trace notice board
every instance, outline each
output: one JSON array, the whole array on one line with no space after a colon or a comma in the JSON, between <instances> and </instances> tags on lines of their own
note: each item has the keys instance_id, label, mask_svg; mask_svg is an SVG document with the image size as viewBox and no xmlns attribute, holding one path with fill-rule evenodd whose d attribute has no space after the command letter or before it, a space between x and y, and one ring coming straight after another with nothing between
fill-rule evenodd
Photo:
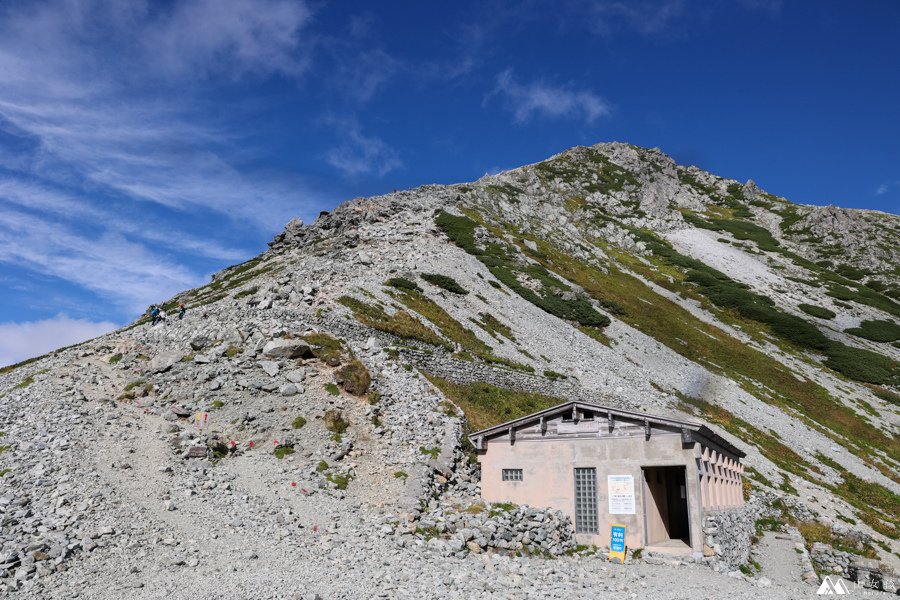
<instances>
[{"instance_id":1,"label":"notice board","mask_svg":"<svg viewBox=\"0 0 900 600\"><path fill-rule=\"evenodd\" d=\"M634 476L630 475L608 475L608 496L609 514L624 514L631 515L636 514L635 504Z\"/></svg>"}]
</instances>

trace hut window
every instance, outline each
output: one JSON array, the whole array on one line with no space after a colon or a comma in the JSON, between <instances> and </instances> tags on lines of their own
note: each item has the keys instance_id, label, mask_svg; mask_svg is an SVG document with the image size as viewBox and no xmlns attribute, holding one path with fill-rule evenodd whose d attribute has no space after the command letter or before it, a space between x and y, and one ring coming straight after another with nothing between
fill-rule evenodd
<instances>
[{"instance_id":1,"label":"hut window","mask_svg":"<svg viewBox=\"0 0 900 600\"><path fill-rule=\"evenodd\" d=\"M523 481L523 469L502 469L502 481Z\"/></svg>"},{"instance_id":2,"label":"hut window","mask_svg":"<svg viewBox=\"0 0 900 600\"><path fill-rule=\"evenodd\" d=\"M582 419L586 421L593 421L594 419L594 415L593 411L584 411L582 415Z\"/></svg>"}]
</instances>

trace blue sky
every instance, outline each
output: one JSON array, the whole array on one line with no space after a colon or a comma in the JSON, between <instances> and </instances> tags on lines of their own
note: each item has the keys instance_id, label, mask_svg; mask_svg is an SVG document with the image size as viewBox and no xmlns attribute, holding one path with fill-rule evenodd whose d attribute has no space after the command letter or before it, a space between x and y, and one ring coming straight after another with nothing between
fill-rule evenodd
<instances>
[{"instance_id":1,"label":"blue sky","mask_svg":"<svg viewBox=\"0 0 900 600\"><path fill-rule=\"evenodd\" d=\"M754 0L573 0L569 2L308 2L297 0L197 0L187 1L31 0L0 5L0 365L125 324L151 303L206 281L212 272L255 255L294 215L308 221L346 199L424 184L473 180L486 173L540 160L573 145L615 140L660 147L676 159L737 180L753 179L765 189L798 202L872 208L897 213L900 206L900 3Z\"/></svg>"}]
</instances>

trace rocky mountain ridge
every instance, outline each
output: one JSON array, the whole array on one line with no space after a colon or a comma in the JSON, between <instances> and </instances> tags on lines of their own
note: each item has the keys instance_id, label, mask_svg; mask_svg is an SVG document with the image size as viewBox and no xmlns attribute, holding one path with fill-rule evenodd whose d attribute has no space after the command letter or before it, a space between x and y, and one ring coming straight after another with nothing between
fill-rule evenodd
<instances>
[{"instance_id":1,"label":"rocky mountain ridge","mask_svg":"<svg viewBox=\"0 0 900 600\"><path fill-rule=\"evenodd\" d=\"M40 595L65 581L101 598L93 577L115 590L122 555L139 548L147 562L120 585L147 585L147 594L191 588L202 595L230 569L244 570L263 554L273 568L290 569L291 552L331 557L288 578L233 577L232 592L265 594L357 563L364 577L374 577L380 567L363 556L385 557L411 591L449 577L449 596L470 597L491 579L454 577L433 564L452 556L459 574L483 567L468 556L486 549L557 553L568 547L548 530L537 543L517 530L488 534L467 538L443 522L477 505L477 476L467 465L462 433L573 398L705 421L748 451L748 494L782 507L810 542L824 542L881 560L885 569L898 568L900 377L900 217L877 212L797 205L757 188L678 164L659 150L614 143L571 149L544 161L460 185L430 186L347 202L308 225L293 219L260 257L222 271L209 284L171 299L188 305L187 317L152 327L144 317L125 329L1 372L0 429L5 432L3 514L4 586ZM517 581L512 594L543 593L540 559L513 558L488 563ZM350 581L331 589L339 598L366 595ZM585 556L562 568L584 577ZM742 577L753 584L764 579L751 568ZM412 584L416 567L429 573ZM175 568L173 581L158 575Z\"/></svg>"}]
</instances>

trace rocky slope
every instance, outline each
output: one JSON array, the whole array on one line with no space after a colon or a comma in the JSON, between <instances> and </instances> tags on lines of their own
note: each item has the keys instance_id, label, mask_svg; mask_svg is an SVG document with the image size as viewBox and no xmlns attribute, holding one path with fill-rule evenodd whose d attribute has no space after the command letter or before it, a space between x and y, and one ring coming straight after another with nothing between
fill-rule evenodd
<instances>
[{"instance_id":1,"label":"rocky slope","mask_svg":"<svg viewBox=\"0 0 900 600\"><path fill-rule=\"evenodd\" d=\"M887 570L898 566L900 426L900 217L881 213L797 205L745 184L676 164L660 151L613 143L573 149L542 162L462 185L432 186L347 202L309 225L293 220L260 257L218 273L210 284L170 300L188 304L187 317L152 326L144 318L116 333L1 371L1 585L37 597L121 597L125 588L133 597L370 597L472 597L501 591L506 597L581 595L580 585L609 591L640 586L660 597L755 595L752 586L768 584L752 566L724 577L701 565L675 568L641 563L623 571L585 554L550 561L521 554L563 555L573 547L564 525L530 530L499 509L479 506L477 480L460 437L467 427L484 427L575 396L631 409L699 418L737 440L748 453L750 495L779 508L808 538L879 559ZM559 587L544 576L553 572L579 584ZM789 597L798 590L784 584L771 592Z\"/></svg>"}]
</instances>

